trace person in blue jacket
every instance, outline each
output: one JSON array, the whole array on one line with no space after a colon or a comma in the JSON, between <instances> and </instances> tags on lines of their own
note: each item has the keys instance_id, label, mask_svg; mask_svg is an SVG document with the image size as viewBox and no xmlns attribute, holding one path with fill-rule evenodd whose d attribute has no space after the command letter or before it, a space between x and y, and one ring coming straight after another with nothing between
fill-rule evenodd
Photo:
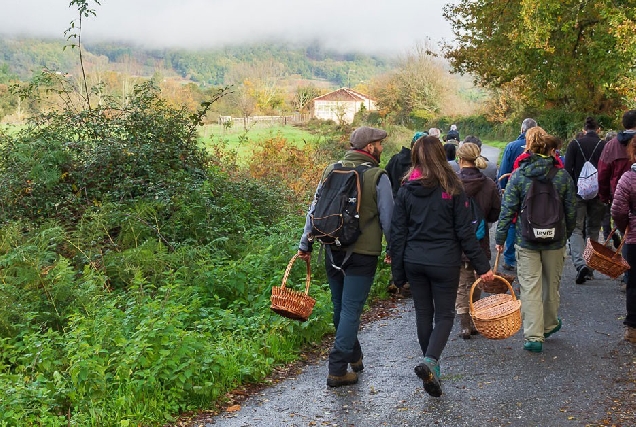
<instances>
[{"instance_id":1,"label":"person in blue jacket","mask_svg":"<svg viewBox=\"0 0 636 427\"><path fill-rule=\"evenodd\" d=\"M504 151L497 176L502 193L504 192L510 175L513 169L514 163L518 156L522 154L526 147L526 142L525 133L531 128L537 126L537 122L531 118L525 118L521 125L521 132L517 139L507 144ZM514 270L516 266L514 241L515 242L516 227L513 222L509 228L505 244L503 268L507 270Z\"/></svg>"}]
</instances>

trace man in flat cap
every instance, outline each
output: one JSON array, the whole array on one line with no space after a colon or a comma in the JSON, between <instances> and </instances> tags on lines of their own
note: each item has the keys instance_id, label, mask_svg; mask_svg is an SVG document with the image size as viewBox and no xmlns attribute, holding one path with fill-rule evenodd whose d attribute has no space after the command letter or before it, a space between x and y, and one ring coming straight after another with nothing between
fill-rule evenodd
<instances>
[{"instance_id":1,"label":"man in flat cap","mask_svg":"<svg viewBox=\"0 0 636 427\"><path fill-rule=\"evenodd\" d=\"M299 244L298 254L302 259L310 260L312 248L311 236L312 228L311 220L321 188L325 180L337 164L347 167L362 167L362 186L360 200L359 219L361 234L351 246L346 248L330 245L331 256L325 256L325 264L334 309L333 319L336 330L336 337L328 359L329 370L327 381L328 387L338 387L358 383L358 373L364 369L362 349L357 337L362 311L374 279L378 259L382 251L382 238L383 232L388 242L393 206L393 199L390 181L385 171L379 167L380 156L383 150L382 142L388 136L384 130L368 127L361 127L354 130L350 137L351 148L340 161L327 167L318 186L314 199L308 211L304 231ZM391 262L388 252L384 262Z\"/></svg>"}]
</instances>

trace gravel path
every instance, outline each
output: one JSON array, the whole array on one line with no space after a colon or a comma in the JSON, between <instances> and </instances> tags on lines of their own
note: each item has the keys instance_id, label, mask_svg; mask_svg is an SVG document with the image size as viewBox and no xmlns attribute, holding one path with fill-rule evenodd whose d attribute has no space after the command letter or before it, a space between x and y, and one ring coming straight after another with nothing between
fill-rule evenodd
<instances>
[{"instance_id":1,"label":"gravel path","mask_svg":"<svg viewBox=\"0 0 636 427\"><path fill-rule=\"evenodd\" d=\"M481 336L468 340L459 339L457 322L441 359L443 396L435 399L427 395L412 369L421 361L421 353L416 340L414 312L411 299L399 303L390 317L368 324L359 335L365 355L365 369L356 385L333 389L326 387L326 359L307 366L298 374L247 399L238 412L226 412L197 425L235 427L262 426L496 426L559 426L636 425L634 406L636 394L636 360L633 346L623 341L624 294L620 293L617 282L597 273L596 278L581 285L574 284L574 269L568 258L562 279L560 315L563 319L563 328L545 342L543 354L535 354L522 350L522 331L507 340L488 340Z\"/></svg>"}]
</instances>

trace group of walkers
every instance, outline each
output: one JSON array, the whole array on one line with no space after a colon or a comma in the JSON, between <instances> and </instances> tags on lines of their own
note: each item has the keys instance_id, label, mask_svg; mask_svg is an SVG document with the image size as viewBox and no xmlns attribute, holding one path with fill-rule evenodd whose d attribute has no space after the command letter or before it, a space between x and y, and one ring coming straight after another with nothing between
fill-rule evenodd
<instances>
[{"instance_id":1,"label":"group of walkers","mask_svg":"<svg viewBox=\"0 0 636 427\"><path fill-rule=\"evenodd\" d=\"M626 236L623 252L630 265L636 265L636 217L630 214L636 211L636 137L636 110L630 110L622 116L625 129L608 142L598 136L599 127L593 117L586 120L583 133L569 144L564 159L560 156L561 140L543 130L530 118L523 120L519 137L506 146L500 166L481 155L481 140L469 135L461 143L456 125L443 139L438 128L415 133L409 148L405 147L388 162L386 171L379 167L386 131L362 126L350 135L351 148L337 164L350 167L369 166L364 170L360 196L360 224L365 224L360 237L349 247L331 247L325 263L331 294L336 337L329 355L327 385L333 387L355 384L364 367L362 349L357 337L362 311L372 285L384 237L387 243L384 261L391 264L393 285L400 289L409 286L415 308L417 337L424 359L414 369L430 396L441 396L440 360L457 316L462 338L469 339L476 331L469 314L470 291L475 280L493 281L495 272L490 268L491 246L489 234L476 232L475 204L488 227L495 222L495 249L504 256L503 268L517 271L522 307L524 350L541 353L545 339L560 330L563 320L558 316L560 283L568 241L579 284L589 279L593 272L581 261L585 237L598 241L601 223L611 207L611 214L619 231ZM528 234L527 218L532 209L529 193L534 182L553 184L551 208L559 215L558 224L550 230L539 230L551 237L547 242ZM636 273L626 276L627 310L625 339L636 344ZM312 216L323 183L336 164L325 170L308 213L298 252L301 258L309 260L312 252ZM588 160L598 171L599 196L583 198L577 194L577 181ZM455 158L449 159L447 144L455 145ZM480 298L477 287L472 300Z\"/></svg>"}]
</instances>

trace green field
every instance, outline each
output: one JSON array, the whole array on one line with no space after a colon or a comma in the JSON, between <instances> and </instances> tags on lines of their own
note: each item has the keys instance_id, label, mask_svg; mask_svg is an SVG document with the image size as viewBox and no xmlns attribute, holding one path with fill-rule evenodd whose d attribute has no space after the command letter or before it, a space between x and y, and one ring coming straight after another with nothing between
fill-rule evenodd
<instances>
[{"instance_id":1,"label":"green field","mask_svg":"<svg viewBox=\"0 0 636 427\"><path fill-rule=\"evenodd\" d=\"M215 124L202 126L199 131L200 135L200 141L207 147L211 144L216 144L221 143L228 148L237 152L239 159L243 160L249 157L252 150L251 143L281 136L291 144L300 147L304 146L305 142L315 141L320 137L307 131L291 125L269 124L259 124L257 123L249 128L247 132L240 126L234 126L230 129L226 129L220 125Z\"/></svg>"}]
</instances>

